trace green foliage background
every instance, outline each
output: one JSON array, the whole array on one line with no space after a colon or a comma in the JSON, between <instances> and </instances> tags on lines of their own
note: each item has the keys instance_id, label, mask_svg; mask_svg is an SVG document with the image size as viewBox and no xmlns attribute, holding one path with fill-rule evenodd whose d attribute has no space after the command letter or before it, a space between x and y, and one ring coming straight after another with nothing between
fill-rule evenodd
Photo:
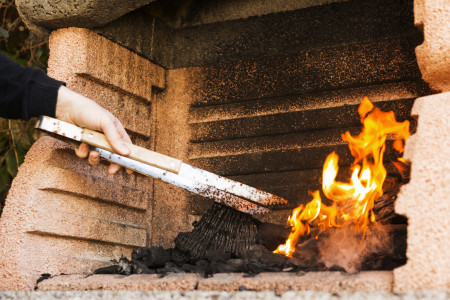
<instances>
[{"instance_id":1,"label":"green foliage background","mask_svg":"<svg viewBox=\"0 0 450 300\"><path fill-rule=\"evenodd\" d=\"M48 48L48 40L34 35L28 30L18 14L14 0L0 0L0 52L8 57L24 66L39 68L46 70L49 51ZM16 120L8 120L0 118L0 215L3 208L5 199L9 190L12 180L17 174L18 167L23 161L25 155L34 141L33 137L35 120L31 120L27 122Z\"/></svg>"}]
</instances>

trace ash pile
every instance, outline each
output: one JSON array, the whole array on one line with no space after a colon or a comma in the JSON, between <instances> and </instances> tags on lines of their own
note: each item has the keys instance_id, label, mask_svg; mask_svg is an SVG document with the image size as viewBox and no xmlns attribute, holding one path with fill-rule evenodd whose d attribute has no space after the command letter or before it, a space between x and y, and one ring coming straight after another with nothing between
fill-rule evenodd
<instances>
[{"instance_id":1,"label":"ash pile","mask_svg":"<svg viewBox=\"0 0 450 300\"><path fill-rule=\"evenodd\" d=\"M291 230L289 227L260 221L250 215L235 210L216 202L199 221L193 223L194 229L190 232L181 233L175 238L175 248L165 249L160 246L133 249L131 260L123 257L110 266L98 269L93 273L98 274L159 274L164 275L170 273L199 273L206 277L216 273L246 273L252 276L262 272L298 272L321 271L342 271L350 273L367 270L391 270L406 263L406 219L394 213L394 204L398 190L402 183L394 178L385 182L385 194L376 201L373 211L377 218L377 222L370 225L363 239L352 234L352 228L331 228L317 236L312 232L301 239L298 243L292 257L273 253L277 246L285 242Z\"/></svg>"}]
</instances>

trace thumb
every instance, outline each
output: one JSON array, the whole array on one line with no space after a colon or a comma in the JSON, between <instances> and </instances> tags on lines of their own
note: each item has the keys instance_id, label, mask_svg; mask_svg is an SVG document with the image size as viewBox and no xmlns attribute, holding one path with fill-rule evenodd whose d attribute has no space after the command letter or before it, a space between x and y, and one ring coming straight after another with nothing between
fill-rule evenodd
<instances>
[{"instance_id":1,"label":"thumb","mask_svg":"<svg viewBox=\"0 0 450 300\"><path fill-rule=\"evenodd\" d=\"M123 138L122 137L123 133L119 131L119 130L116 126L114 120L110 118L106 118L104 122L102 122L101 127L101 129L105 135L108 141L112 147L118 154L126 156L129 155L130 151L124 142L125 142Z\"/></svg>"}]
</instances>

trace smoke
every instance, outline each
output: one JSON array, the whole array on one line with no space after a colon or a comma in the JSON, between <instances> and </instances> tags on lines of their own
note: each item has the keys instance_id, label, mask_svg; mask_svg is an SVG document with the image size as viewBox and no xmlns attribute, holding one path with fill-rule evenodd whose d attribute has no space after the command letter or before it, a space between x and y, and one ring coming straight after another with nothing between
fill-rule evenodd
<instances>
[{"instance_id":1,"label":"smoke","mask_svg":"<svg viewBox=\"0 0 450 300\"><path fill-rule=\"evenodd\" d=\"M384 227L373 222L367 230L363 241L361 234L355 234L355 226L350 226L339 228L332 228L319 237L319 246L320 262L324 263L327 268L335 266L343 268L349 273L354 273L359 271L362 265L369 257L378 253L382 253L387 254L392 253L392 249L389 235Z\"/></svg>"}]
</instances>

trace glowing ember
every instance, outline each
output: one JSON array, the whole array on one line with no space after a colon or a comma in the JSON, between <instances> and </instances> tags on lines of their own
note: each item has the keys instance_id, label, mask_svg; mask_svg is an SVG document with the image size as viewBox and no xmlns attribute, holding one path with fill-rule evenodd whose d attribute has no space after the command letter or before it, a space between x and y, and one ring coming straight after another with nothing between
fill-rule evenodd
<instances>
[{"instance_id":1,"label":"glowing ember","mask_svg":"<svg viewBox=\"0 0 450 300\"><path fill-rule=\"evenodd\" d=\"M291 256L300 237L310 233L310 225L319 228L319 233L331 227L342 227L354 224L358 234L362 233L363 239L366 230L370 222L375 222L375 217L372 211L375 200L383 194L382 186L387 173L383 165L383 156L385 149L385 142L388 135L396 135L393 147L402 154L404 147L404 143L410 135L409 130L409 121L397 122L393 112L383 112L373 106L368 97L364 98L358 109L364 129L358 136L354 137L348 132L342 135L342 139L348 143L351 153L355 159L352 165L352 175L349 183L339 182L335 180L338 173L338 155L333 152L329 154L324 164L322 189L324 194L333 203L329 206L322 203L319 191L312 192L313 200L305 206L301 205L295 209L288 219L288 224L292 227L292 231L286 243L280 246L273 252Z\"/></svg>"}]
</instances>

